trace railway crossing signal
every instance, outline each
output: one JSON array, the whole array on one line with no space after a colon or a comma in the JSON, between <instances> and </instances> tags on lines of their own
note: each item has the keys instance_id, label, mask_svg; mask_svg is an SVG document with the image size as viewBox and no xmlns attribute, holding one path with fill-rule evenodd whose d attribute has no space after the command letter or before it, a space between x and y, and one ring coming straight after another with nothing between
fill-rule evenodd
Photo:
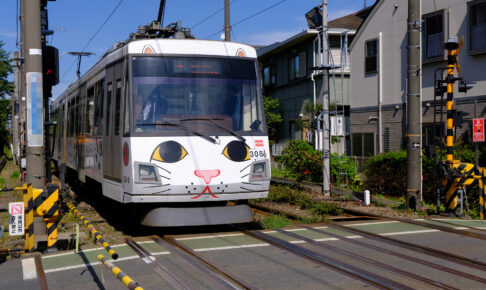
<instances>
[{"instance_id":1,"label":"railway crossing signal","mask_svg":"<svg viewBox=\"0 0 486 290\"><path fill-rule=\"evenodd\" d=\"M57 85L59 82L59 57L58 48L51 46L43 46L42 52L43 60L42 64L43 70L43 80L44 86L48 86L51 87Z\"/></svg>"}]
</instances>

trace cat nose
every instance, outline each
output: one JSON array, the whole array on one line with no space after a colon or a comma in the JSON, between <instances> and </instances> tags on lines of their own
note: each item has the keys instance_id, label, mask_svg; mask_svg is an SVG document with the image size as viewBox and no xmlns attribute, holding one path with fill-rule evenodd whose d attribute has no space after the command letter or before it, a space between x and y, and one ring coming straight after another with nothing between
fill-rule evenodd
<instances>
[{"instance_id":1,"label":"cat nose","mask_svg":"<svg viewBox=\"0 0 486 290\"><path fill-rule=\"evenodd\" d=\"M197 177L203 178L204 182L207 184L209 184L212 178L220 175L220 170L216 169L212 170L195 170L194 173Z\"/></svg>"}]
</instances>

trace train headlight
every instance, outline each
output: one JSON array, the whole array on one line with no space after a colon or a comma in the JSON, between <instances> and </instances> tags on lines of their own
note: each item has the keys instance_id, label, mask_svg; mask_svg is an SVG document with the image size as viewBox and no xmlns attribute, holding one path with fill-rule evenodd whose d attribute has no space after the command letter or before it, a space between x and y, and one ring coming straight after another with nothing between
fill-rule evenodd
<instances>
[{"instance_id":1,"label":"train headlight","mask_svg":"<svg viewBox=\"0 0 486 290\"><path fill-rule=\"evenodd\" d=\"M266 160L264 161L260 161L253 163L250 172L250 180L255 180L268 179L269 177L269 172L268 174L269 168L269 162L270 161Z\"/></svg>"},{"instance_id":2,"label":"train headlight","mask_svg":"<svg viewBox=\"0 0 486 290\"><path fill-rule=\"evenodd\" d=\"M135 162L136 176L136 182L141 183L151 183L160 184L160 180L157 168L152 164L142 163Z\"/></svg>"}]
</instances>

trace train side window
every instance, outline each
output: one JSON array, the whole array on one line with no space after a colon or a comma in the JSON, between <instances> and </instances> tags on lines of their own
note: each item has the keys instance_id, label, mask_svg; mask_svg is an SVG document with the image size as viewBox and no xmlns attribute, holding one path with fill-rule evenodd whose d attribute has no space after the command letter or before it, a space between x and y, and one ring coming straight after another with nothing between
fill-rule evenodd
<instances>
[{"instance_id":1,"label":"train side window","mask_svg":"<svg viewBox=\"0 0 486 290\"><path fill-rule=\"evenodd\" d=\"M107 98L106 105L105 124L105 135L108 136L109 136L110 128L110 116L111 118L109 111L110 113L112 94L112 83L110 82L107 87Z\"/></svg>"},{"instance_id":2,"label":"train side window","mask_svg":"<svg viewBox=\"0 0 486 290\"><path fill-rule=\"evenodd\" d=\"M75 116L74 117L75 122L74 123L74 132L75 136L79 136L80 129L80 125L79 123L80 119L79 117L80 97L76 95L74 107L75 108L74 113Z\"/></svg>"},{"instance_id":3,"label":"train side window","mask_svg":"<svg viewBox=\"0 0 486 290\"><path fill-rule=\"evenodd\" d=\"M127 86L127 82L124 83L126 84L125 86L124 97L125 95L124 102L124 128L123 132L126 137L129 133L129 116L130 112L129 108L129 100L128 95L129 97Z\"/></svg>"},{"instance_id":4,"label":"train side window","mask_svg":"<svg viewBox=\"0 0 486 290\"><path fill-rule=\"evenodd\" d=\"M94 135L97 136L102 136L103 134L103 121L104 89L104 80L102 80L96 83L95 91L95 98L96 96L95 103L96 103L94 117Z\"/></svg>"},{"instance_id":5,"label":"train side window","mask_svg":"<svg viewBox=\"0 0 486 290\"><path fill-rule=\"evenodd\" d=\"M120 128L121 102L121 91L122 83L120 78L116 82L115 107L114 126L114 136L118 136L120 132Z\"/></svg>"},{"instance_id":6,"label":"train side window","mask_svg":"<svg viewBox=\"0 0 486 290\"><path fill-rule=\"evenodd\" d=\"M93 129L92 131L94 120L94 86L90 88L89 88L87 92L87 103L85 113L86 111L85 122L85 133L89 135L93 135Z\"/></svg>"},{"instance_id":7,"label":"train side window","mask_svg":"<svg viewBox=\"0 0 486 290\"><path fill-rule=\"evenodd\" d=\"M68 105L69 107L68 112L69 110L68 127L68 136L71 137L74 135L75 117L74 110L75 112L74 103L75 102L74 98L70 100Z\"/></svg>"}]
</instances>

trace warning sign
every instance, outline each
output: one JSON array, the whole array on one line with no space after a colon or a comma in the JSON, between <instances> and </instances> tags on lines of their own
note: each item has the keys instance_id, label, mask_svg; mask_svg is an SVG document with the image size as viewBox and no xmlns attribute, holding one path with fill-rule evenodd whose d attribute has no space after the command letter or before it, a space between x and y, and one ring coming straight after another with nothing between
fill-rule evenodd
<instances>
[{"instance_id":1,"label":"warning sign","mask_svg":"<svg viewBox=\"0 0 486 290\"><path fill-rule=\"evenodd\" d=\"M473 119L473 142L483 142L485 141L484 126L484 119L482 118L477 118Z\"/></svg>"},{"instance_id":2,"label":"warning sign","mask_svg":"<svg viewBox=\"0 0 486 290\"><path fill-rule=\"evenodd\" d=\"M9 203L9 235L12 236L20 235L24 235L24 206L23 202L17 202L13 203Z\"/></svg>"}]
</instances>

